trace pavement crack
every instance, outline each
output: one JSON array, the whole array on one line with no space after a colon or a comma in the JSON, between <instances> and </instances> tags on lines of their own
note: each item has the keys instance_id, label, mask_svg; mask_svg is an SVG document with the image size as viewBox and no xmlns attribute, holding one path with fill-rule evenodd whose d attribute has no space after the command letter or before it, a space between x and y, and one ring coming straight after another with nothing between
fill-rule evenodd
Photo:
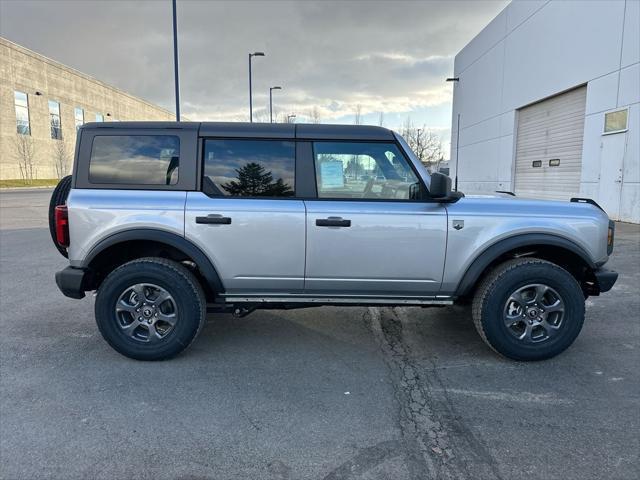
<instances>
[{"instance_id":1,"label":"pavement crack","mask_svg":"<svg viewBox=\"0 0 640 480\"><path fill-rule=\"evenodd\" d=\"M258 422L250 416L242 406L240 406L238 410L245 419L251 426L255 431L259 432L262 430Z\"/></svg>"},{"instance_id":2,"label":"pavement crack","mask_svg":"<svg viewBox=\"0 0 640 480\"><path fill-rule=\"evenodd\" d=\"M468 428L461 423L447 394L446 388L438 376L435 368L424 368L412 354L409 347L403 340L403 315L392 308L371 308L365 314L369 326L384 353L385 361L391 373L392 387L399 406L399 425L408 452L417 462L410 466L411 473L416 478L458 479L475 478L500 478L495 462L489 453ZM473 470L468 465L474 465Z\"/></svg>"}]
</instances>

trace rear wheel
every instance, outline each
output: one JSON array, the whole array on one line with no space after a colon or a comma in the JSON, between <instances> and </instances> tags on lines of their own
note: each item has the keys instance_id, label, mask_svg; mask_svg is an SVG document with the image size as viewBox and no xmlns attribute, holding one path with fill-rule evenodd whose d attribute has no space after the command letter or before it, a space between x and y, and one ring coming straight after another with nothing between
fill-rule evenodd
<instances>
[{"instance_id":1,"label":"rear wheel","mask_svg":"<svg viewBox=\"0 0 640 480\"><path fill-rule=\"evenodd\" d=\"M53 191L51 197L48 212L49 227L52 240L56 248L64 257L68 257L68 253L66 248L59 245L56 238L55 213L55 207L61 205L65 204L71 188L72 176L64 176L59 182Z\"/></svg>"},{"instance_id":2,"label":"rear wheel","mask_svg":"<svg viewBox=\"0 0 640 480\"><path fill-rule=\"evenodd\" d=\"M521 258L506 262L498 266L483 280L474 297L472 313L475 325L483 340L493 349L504 356L517 360L540 360L547 359L559 354L571 345L581 331L585 312L583 292L576 280L569 272L554 264L544 260L532 258Z\"/></svg>"},{"instance_id":3,"label":"rear wheel","mask_svg":"<svg viewBox=\"0 0 640 480\"><path fill-rule=\"evenodd\" d=\"M95 310L96 320L100 331L107 342L118 352L128 357L140 360L162 360L170 358L180 353L190 345L203 327L206 317L206 302L204 293L196 277L184 266L176 262L160 258L143 258L122 265L109 274L100 287L96 299Z\"/></svg>"}]
</instances>

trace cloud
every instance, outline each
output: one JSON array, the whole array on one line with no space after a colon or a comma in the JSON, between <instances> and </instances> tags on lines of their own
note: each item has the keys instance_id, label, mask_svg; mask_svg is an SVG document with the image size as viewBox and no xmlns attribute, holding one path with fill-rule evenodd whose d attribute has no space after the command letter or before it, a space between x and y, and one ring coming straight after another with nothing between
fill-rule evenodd
<instances>
[{"instance_id":1,"label":"cloud","mask_svg":"<svg viewBox=\"0 0 640 480\"><path fill-rule=\"evenodd\" d=\"M323 121L343 121L353 114L358 104L366 120L382 110L390 121L414 113L423 121L442 128L442 109L451 103L451 89L443 80L453 71L453 56L504 7L507 1L405 2L350 1L332 2L245 1L221 2L178 0L182 112L193 120L248 120L247 54L252 51L264 51L267 57L254 59L254 112L259 118L268 119L268 87L281 84L285 89L273 93L277 114L294 112L302 119L315 107ZM171 25L171 4L168 0L143 2L135 1L0 1L0 30L5 37L173 111L173 69Z\"/></svg>"}]
</instances>

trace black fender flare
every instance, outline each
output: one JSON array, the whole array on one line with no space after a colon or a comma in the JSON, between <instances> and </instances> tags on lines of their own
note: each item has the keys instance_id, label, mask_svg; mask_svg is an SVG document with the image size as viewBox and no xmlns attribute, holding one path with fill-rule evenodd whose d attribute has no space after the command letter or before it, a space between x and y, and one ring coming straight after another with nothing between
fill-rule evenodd
<instances>
[{"instance_id":1,"label":"black fender flare","mask_svg":"<svg viewBox=\"0 0 640 480\"><path fill-rule=\"evenodd\" d=\"M133 229L116 233L105 238L92 247L88 254L83 261L82 268L88 268L93 260L102 252L106 249L115 245L129 241L152 241L165 244L175 248L179 250L192 259L215 293L220 293L224 292L224 287L220 277L215 267L205 253L197 246L190 241L177 234L157 229L142 228L144 229Z\"/></svg>"},{"instance_id":2,"label":"black fender flare","mask_svg":"<svg viewBox=\"0 0 640 480\"><path fill-rule=\"evenodd\" d=\"M597 267L585 250L574 242L563 237L552 234L536 233L529 234L521 234L503 239L489 246L478 255L467 269L455 291L455 296L463 296L468 295L476 283L489 265L502 255L512 250L529 246L537 246L541 245L559 247L570 251L576 255L590 268L595 270Z\"/></svg>"}]
</instances>

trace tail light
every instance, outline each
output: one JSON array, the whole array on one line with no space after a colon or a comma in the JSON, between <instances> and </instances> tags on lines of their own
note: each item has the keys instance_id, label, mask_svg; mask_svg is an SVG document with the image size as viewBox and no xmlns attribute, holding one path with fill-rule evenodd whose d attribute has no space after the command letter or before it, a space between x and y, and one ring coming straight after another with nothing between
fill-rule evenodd
<instances>
[{"instance_id":1,"label":"tail light","mask_svg":"<svg viewBox=\"0 0 640 480\"><path fill-rule=\"evenodd\" d=\"M607 254L610 255L612 254L614 246L615 230L615 224L614 222L610 220L609 223L608 229L607 244Z\"/></svg>"},{"instance_id":2,"label":"tail light","mask_svg":"<svg viewBox=\"0 0 640 480\"><path fill-rule=\"evenodd\" d=\"M56 240L59 245L63 247L68 247L70 242L69 241L69 230L68 211L66 205L60 205L55 207L55 222Z\"/></svg>"}]
</instances>

